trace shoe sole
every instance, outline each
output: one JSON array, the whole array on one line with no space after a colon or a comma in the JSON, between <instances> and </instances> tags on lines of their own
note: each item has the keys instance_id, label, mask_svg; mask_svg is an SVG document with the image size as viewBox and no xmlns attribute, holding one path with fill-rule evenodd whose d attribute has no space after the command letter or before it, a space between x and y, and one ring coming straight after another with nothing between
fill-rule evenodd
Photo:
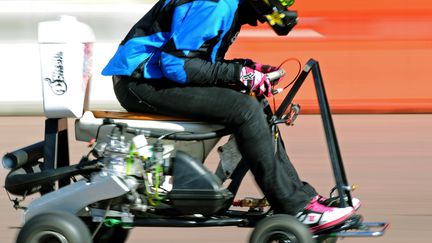
<instances>
[{"instance_id":1,"label":"shoe sole","mask_svg":"<svg viewBox=\"0 0 432 243\"><path fill-rule=\"evenodd\" d=\"M348 219L353 215L354 215L355 211L354 209L351 213L334 221L330 222L320 225L312 227L310 227L310 231L313 233L318 232L316 231L321 231L326 229L337 225L342 223Z\"/></svg>"}]
</instances>

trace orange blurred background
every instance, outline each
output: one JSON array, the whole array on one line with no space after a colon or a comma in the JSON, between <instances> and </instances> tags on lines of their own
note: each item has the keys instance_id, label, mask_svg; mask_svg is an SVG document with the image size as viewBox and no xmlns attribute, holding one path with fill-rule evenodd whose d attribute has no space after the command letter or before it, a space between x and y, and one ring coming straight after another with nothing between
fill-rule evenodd
<instances>
[{"instance_id":1,"label":"orange blurred background","mask_svg":"<svg viewBox=\"0 0 432 243\"><path fill-rule=\"evenodd\" d=\"M348 0L299 0L291 7L299 13L299 22L295 29L286 37L278 37L267 30L271 29L266 25L244 28L226 58L247 57L259 62L278 66L285 58L296 57L304 64L310 57L319 61L330 104L334 113L432 113L432 84L431 75L428 71L432 61L432 0L414 0L410 1L394 0L361 1ZM296 101L301 104L303 113L317 113L316 97L312 81L310 77L299 93ZM283 67L290 73L282 82L289 82L295 75L299 66L294 62L289 62ZM277 104L285 95L280 94L275 97Z\"/></svg>"}]
</instances>

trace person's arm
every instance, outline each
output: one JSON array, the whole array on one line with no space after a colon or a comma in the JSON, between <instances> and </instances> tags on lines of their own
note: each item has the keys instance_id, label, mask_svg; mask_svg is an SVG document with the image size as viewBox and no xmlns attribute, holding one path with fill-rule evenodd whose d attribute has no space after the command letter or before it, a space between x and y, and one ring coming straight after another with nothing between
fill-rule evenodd
<instances>
[{"instance_id":1,"label":"person's arm","mask_svg":"<svg viewBox=\"0 0 432 243\"><path fill-rule=\"evenodd\" d=\"M215 85L222 83L234 82L239 80L241 67L240 63L219 62L215 61L216 53L221 41L224 36L231 26L236 10L235 6L228 6L220 2L206 1L192 1L192 2L181 5L175 9L172 22L172 37L164 47L162 51L160 63L162 71L167 78L178 83L186 83L204 85Z\"/></svg>"}]
</instances>

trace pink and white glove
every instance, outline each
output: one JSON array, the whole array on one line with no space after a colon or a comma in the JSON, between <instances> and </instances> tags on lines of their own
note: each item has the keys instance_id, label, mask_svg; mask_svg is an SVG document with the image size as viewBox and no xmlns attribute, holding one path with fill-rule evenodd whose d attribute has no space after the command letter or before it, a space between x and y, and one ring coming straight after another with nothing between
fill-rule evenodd
<instances>
[{"instance_id":1,"label":"pink and white glove","mask_svg":"<svg viewBox=\"0 0 432 243\"><path fill-rule=\"evenodd\" d=\"M254 93L258 96L264 95L268 97L272 95L272 87L271 83L266 74L259 71L246 66L245 66L241 68L240 79L241 83L245 86L247 90Z\"/></svg>"}]
</instances>

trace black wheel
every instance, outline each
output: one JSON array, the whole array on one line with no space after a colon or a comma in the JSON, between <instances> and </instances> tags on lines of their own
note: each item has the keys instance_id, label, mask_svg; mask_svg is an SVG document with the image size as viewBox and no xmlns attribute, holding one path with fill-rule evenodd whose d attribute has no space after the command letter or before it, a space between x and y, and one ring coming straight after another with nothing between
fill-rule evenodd
<instances>
[{"instance_id":1,"label":"black wheel","mask_svg":"<svg viewBox=\"0 0 432 243\"><path fill-rule=\"evenodd\" d=\"M289 215L279 214L265 218L258 223L252 233L250 237L250 243L313 243L315 242L312 237L312 235L307 227L300 222L294 217Z\"/></svg>"},{"instance_id":2,"label":"black wheel","mask_svg":"<svg viewBox=\"0 0 432 243\"><path fill-rule=\"evenodd\" d=\"M17 237L17 243L91 243L92 241L90 233L85 224L79 218L72 214L64 212L52 212L38 215L32 218L24 224Z\"/></svg>"},{"instance_id":3,"label":"black wheel","mask_svg":"<svg viewBox=\"0 0 432 243\"><path fill-rule=\"evenodd\" d=\"M130 229L125 229L119 226L117 227L107 228L109 227L102 226L98 231L94 237L93 240L94 243L122 243L126 242L128 235L129 235Z\"/></svg>"}]
</instances>

